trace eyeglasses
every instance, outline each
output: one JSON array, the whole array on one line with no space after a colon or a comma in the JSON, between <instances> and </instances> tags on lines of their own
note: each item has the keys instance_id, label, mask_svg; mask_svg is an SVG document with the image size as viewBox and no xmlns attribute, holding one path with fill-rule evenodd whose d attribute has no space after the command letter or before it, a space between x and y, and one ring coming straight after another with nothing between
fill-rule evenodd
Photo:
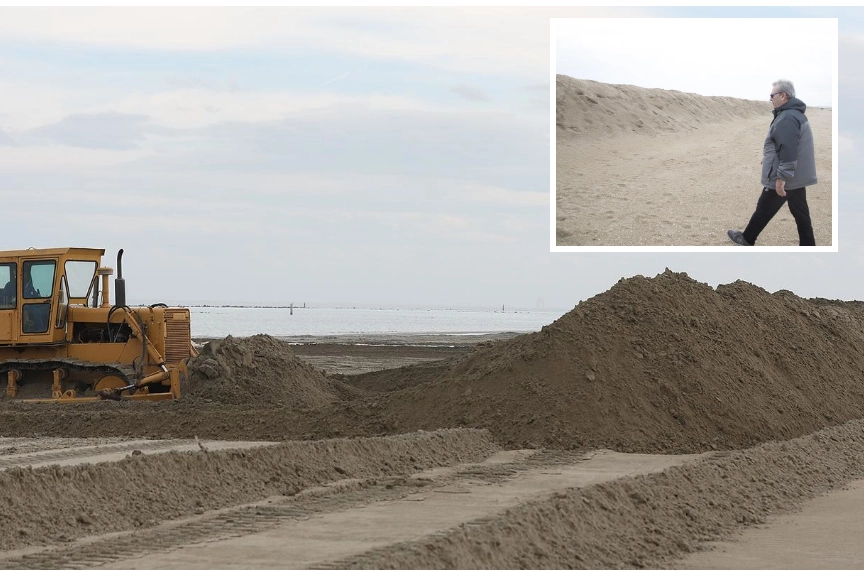
<instances>
[{"instance_id":1,"label":"eyeglasses","mask_svg":"<svg viewBox=\"0 0 864 576\"><path fill-rule=\"evenodd\" d=\"M770 99L773 99L774 96L779 94L783 94L781 93L772 93L769 95Z\"/></svg>"}]
</instances>

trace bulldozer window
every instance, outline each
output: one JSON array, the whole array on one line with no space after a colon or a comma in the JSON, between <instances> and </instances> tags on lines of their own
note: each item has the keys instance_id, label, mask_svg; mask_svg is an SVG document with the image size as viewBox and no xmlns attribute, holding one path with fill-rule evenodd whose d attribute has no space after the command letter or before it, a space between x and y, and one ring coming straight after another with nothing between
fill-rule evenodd
<instances>
[{"instance_id":1,"label":"bulldozer window","mask_svg":"<svg viewBox=\"0 0 864 576\"><path fill-rule=\"evenodd\" d=\"M48 331L50 311L50 303L39 303L37 304L24 304L22 311L22 331L25 333L43 333Z\"/></svg>"},{"instance_id":2,"label":"bulldozer window","mask_svg":"<svg viewBox=\"0 0 864 576\"><path fill-rule=\"evenodd\" d=\"M0 309L12 309L16 308L17 294L16 264L12 263L0 264Z\"/></svg>"},{"instance_id":3,"label":"bulldozer window","mask_svg":"<svg viewBox=\"0 0 864 576\"><path fill-rule=\"evenodd\" d=\"M54 274L56 265L55 261L51 260L49 261L32 261L24 262L23 267L23 279L22 286L24 298L51 298L53 291Z\"/></svg>"},{"instance_id":4,"label":"bulldozer window","mask_svg":"<svg viewBox=\"0 0 864 576\"><path fill-rule=\"evenodd\" d=\"M69 297L74 298L86 298L96 271L97 263L92 261L70 261L65 262L65 270L68 281L69 293Z\"/></svg>"}]
</instances>

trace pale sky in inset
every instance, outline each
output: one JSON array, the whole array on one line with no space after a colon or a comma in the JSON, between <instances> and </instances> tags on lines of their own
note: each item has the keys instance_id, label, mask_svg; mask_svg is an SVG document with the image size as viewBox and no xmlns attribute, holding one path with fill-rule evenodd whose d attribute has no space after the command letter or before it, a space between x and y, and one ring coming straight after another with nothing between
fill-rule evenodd
<instances>
[{"instance_id":1,"label":"pale sky in inset","mask_svg":"<svg viewBox=\"0 0 864 576\"><path fill-rule=\"evenodd\" d=\"M707 96L727 96L755 100L768 100L772 82L781 78L792 80L801 99L813 107L832 106L833 53L837 43L837 20L825 18L575 18L554 20L556 35L556 73L600 82L689 92Z\"/></svg>"},{"instance_id":2,"label":"pale sky in inset","mask_svg":"<svg viewBox=\"0 0 864 576\"><path fill-rule=\"evenodd\" d=\"M864 131L864 81L853 64L864 59L864 9L808 8L249 8L0 8L0 250L71 245L105 247L111 258L123 247L128 299L137 303L295 302L376 305L527 307L568 308L633 274L655 275L667 266L714 285L742 278L773 291L784 287L802 295L864 299L864 226L864 180L852 169L839 170L839 254L550 254L549 247L550 18L660 17L664 19L705 17L840 18L840 166L860 165ZM752 57L766 68L754 84L754 97L767 97L765 82L785 73L775 65L786 60L769 52L773 34L759 34L764 43ZM789 73L806 103L815 105L793 72ZM753 203L759 195L759 171L753 171Z\"/></svg>"}]
</instances>

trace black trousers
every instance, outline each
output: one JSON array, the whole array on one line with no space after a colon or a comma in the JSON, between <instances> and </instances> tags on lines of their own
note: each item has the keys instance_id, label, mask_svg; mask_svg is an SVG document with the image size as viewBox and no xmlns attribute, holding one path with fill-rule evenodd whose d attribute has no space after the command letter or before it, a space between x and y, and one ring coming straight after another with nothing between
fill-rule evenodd
<instances>
[{"instance_id":1,"label":"black trousers","mask_svg":"<svg viewBox=\"0 0 864 576\"><path fill-rule=\"evenodd\" d=\"M780 209L788 201L789 210L795 219L798 231L800 246L815 246L815 240L810 216L806 198L806 187L796 189L786 190L786 197L781 197L772 189L764 188L758 200L756 209L743 233L743 237L750 245L755 245L758 236Z\"/></svg>"}]
</instances>

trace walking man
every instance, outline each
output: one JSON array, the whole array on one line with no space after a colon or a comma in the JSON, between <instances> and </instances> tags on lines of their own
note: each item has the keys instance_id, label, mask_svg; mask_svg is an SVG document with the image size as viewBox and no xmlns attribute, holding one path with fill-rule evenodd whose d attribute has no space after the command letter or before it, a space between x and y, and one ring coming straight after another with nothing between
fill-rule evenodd
<instances>
[{"instance_id":1,"label":"walking man","mask_svg":"<svg viewBox=\"0 0 864 576\"><path fill-rule=\"evenodd\" d=\"M733 242L745 246L754 246L758 236L786 201L796 222L800 246L816 246L806 196L806 187L817 183L814 142L809 122L804 113L806 109L805 103L795 97L794 84L788 80L782 79L773 83L770 98L774 108L773 113L774 117L764 143L761 181L763 189L757 203L757 207L744 231L728 230L728 236Z\"/></svg>"}]
</instances>

